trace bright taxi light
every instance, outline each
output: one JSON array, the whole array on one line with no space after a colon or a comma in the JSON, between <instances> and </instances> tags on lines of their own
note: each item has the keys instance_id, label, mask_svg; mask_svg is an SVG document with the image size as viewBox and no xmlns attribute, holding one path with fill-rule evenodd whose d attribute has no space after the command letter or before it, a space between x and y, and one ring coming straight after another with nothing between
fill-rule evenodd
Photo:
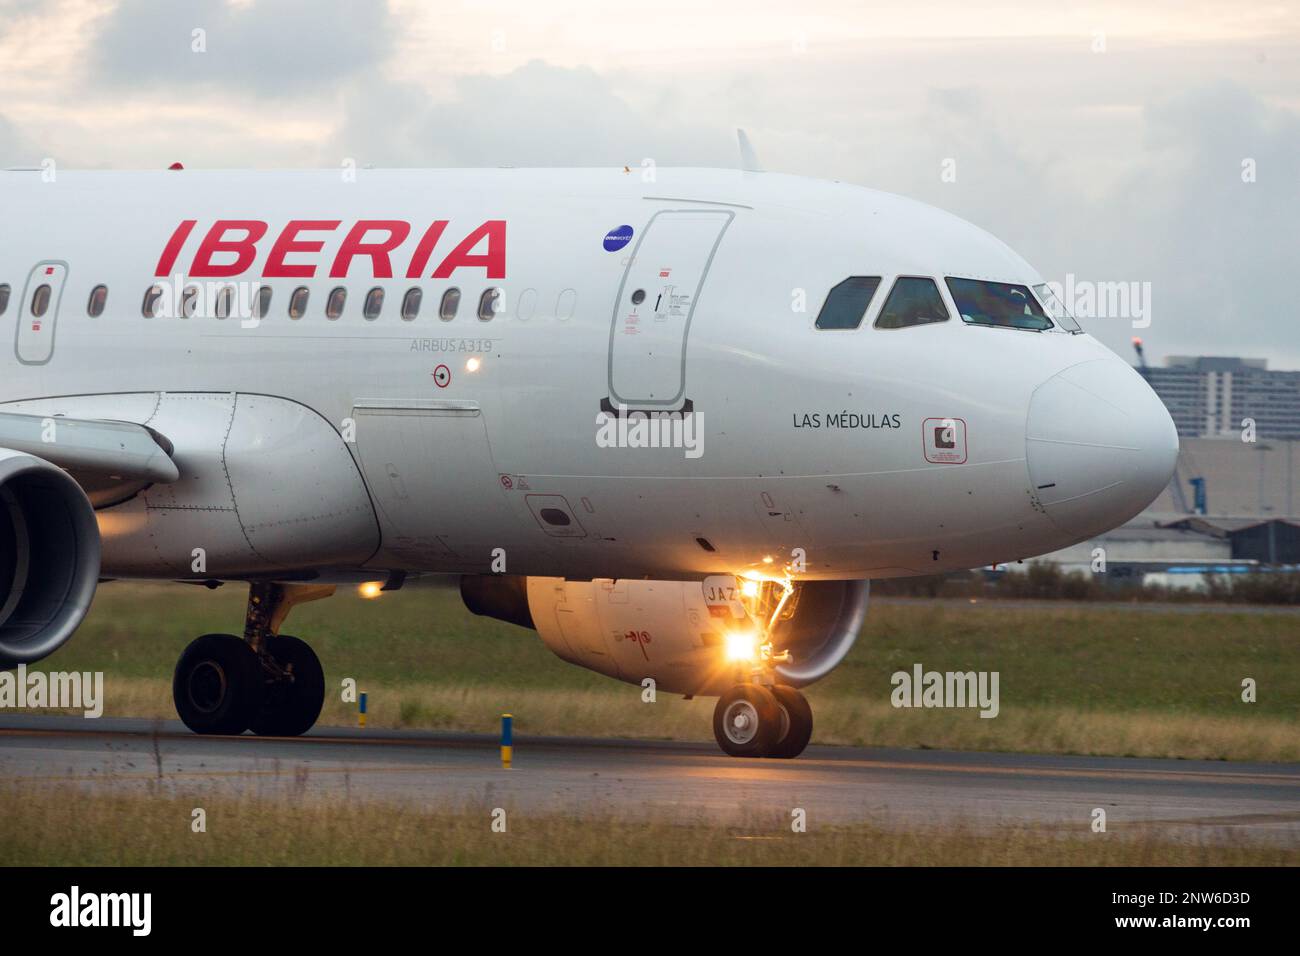
<instances>
[{"instance_id":1,"label":"bright taxi light","mask_svg":"<svg viewBox=\"0 0 1300 956\"><path fill-rule=\"evenodd\" d=\"M758 596L759 590L759 582L752 580L744 580L741 585L741 590L742 596L750 598Z\"/></svg>"},{"instance_id":2,"label":"bright taxi light","mask_svg":"<svg viewBox=\"0 0 1300 956\"><path fill-rule=\"evenodd\" d=\"M755 659L757 650L757 637L753 632L745 631L727 632L725 639L725 654L728 661L747 661Z\"/></svg>"},{"instance_id":3,"label":"bright taxi light","mask_svg":"<svg viewBox=\"0 0 1300 956\"><path fill-rule=\"evenodd\" d=\"M379 597L382 590L382 583L373 581L361 584L358 589L360 596L366 599L374 599Z\"/></svg>"}]
</instances>

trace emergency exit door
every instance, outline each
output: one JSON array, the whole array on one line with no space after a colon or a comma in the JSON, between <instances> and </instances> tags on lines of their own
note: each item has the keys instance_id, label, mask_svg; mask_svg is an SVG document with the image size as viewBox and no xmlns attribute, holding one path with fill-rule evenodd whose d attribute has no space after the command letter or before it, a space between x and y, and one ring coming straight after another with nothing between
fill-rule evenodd
<instances>
[{"instance_id":1,"label":"emergency exit door","mask_svg":"<svg viewBox=\"0 0 1300 956\"><path fill-rule=\"evenodd\" d=\"M56 324L60 301L67 275L67 263L46 261L37 265L29 275L18 315L15 349L18 360L24 364L39 365L50 361L54 348Z\"/></svg>"},{"instance_id":2,"label":"emergency exit door","mask_svg":"<svg viewBox=\"0 0 1300 956\"><path fill-rule=\"evenodd\" d=\"M654 214L639 240L626 267L613 312L609 356L609 384L611 401L634 408L677 408L685 397L687 339L698 299L722 236L735 215L730 210L666 210Z\"/></svg>"}]
</instances>

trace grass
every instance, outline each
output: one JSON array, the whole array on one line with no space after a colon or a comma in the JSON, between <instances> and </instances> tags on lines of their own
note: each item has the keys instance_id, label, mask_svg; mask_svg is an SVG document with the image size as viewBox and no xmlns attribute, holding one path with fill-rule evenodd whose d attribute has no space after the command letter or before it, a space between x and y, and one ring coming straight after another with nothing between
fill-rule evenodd
<instances>
[{"instance_id":1,"label":"grass","mask_svg":"<svg viewBox=\"0 0 1300 956\"><path fill-rule=\"evenodd\" d=\"M1278 761L1300 761L1300 617L1224 611L1134 613L1076 605L1017 609L908 603L873 606L855 648L837 670L807 691L816 716L815 743ZM661 694L655 705L641 703L640 689L570 666L552 655L533 632L468 613L453 588L411 587L369 602L349 592L295 609L286 630L310 640L324 663L329 693L322 723L355 724L355 706L341 703L337 689L348 676L369 694L369 725L493 732L503 711L514 713L518 732L711 740L712 700L687 701ZM85 625L67 646L39 665L40 670L104 670L107 714L173 718L169 676L180 651L197 634L240 630L245 593L232 585L214 592L186 585L118 583L101 587ZM904 710L889 706L890 674L919 662L928 670L987 670L1000 672L1001 712L996 719L980 719L973 710ZM1249 676L1258 684L1258 703L1241 702L1241 681Z\"/></svg>"},{"instance_id":2,"label":"grass","mask_svg":"<svg viewBox=\"0 0 1300 956\"><path fill-rule=\"evenodd\" d=\"M291 794L275 797L187 797L158 793L90 794L71 788L0 782L0 865L258 865L401 865L875 865L1032 865L1151 866L1300 865L1300 850L1217 838L1175 839L1165 832L1137 829L1095 835L1021 826L994 833L945 828L897 830L867 825L810 827L806 833L793 833L787 817L751 818L738 826L605 817L575 819L557 814L529 815L507 809L505 833L492 831L492 807L452 812L409 804L379 805ZM206 833L191 831L195 805L206 811Z\"/></svg>"}]
</instances>

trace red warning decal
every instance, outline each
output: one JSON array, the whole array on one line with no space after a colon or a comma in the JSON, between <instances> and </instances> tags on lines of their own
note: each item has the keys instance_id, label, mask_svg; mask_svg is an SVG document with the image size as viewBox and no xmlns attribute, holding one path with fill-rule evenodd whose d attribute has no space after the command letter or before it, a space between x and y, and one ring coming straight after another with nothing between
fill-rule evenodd
<instances>
[{"instance_id":1,"label":"red warning decal","mask_svg":"<svg viewBox=\"0 0 1300 956\"><path fill-rule=\"evenodd\" d=\"M967 450L966 425L963 419L951 418L926 418L923 423L923 444L926 461L931 463L954 464L966 463L968 457Z\"/></svg>"}]
</instances>

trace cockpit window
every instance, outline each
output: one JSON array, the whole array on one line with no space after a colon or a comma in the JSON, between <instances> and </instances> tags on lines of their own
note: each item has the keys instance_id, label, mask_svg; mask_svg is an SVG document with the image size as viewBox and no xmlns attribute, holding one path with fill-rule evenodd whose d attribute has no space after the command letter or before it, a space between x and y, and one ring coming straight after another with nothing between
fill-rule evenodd
<instances>
[{"instance_id":1,"label":"cockpit window","mask_svg":"<svg viewBox=\"0 0 1300 956\"><path fill-rule=\"evenodd\" d=\"M922 277L904 277L897 279L874 325L877 329L897 329L932 323L947 321L949 316L934 279Z\"/></svg>"},{"instance_id":2,"label":"cockpit window","mask_svg":"<svg viewBox=\"0 0 1300 956\"><path fill-rule=\"evenodd\" d=\"M1045 310L1053 319L1058 327L1072 333L1082 333L1081 327L1052 288L1050 283L1035 285L1033 288Z\"/></svg>"},{"instance_id":3,"label":"cockpit window","mask_svg":"<svg viewBox=\"0 0 1300 956\"><path fill-rule=\"evenodd\" d=\"M1053 323L1026 286L1016 284L948 277L946 282L963 321L972 324L1042 331L1053 327Z\"/></svg>"},{"instance_id":4,"label":"cockpit window","mask_svg":"<svg viewBox=\"0 0 1300 956\"><path fill-rule=\"evenodd\" d=\"M839 283L831 289L817 317L815 325L817 329L851 330L859 327L881 280L879 276L865 277L851 277Z\"/></svg>"}]
</instances>

